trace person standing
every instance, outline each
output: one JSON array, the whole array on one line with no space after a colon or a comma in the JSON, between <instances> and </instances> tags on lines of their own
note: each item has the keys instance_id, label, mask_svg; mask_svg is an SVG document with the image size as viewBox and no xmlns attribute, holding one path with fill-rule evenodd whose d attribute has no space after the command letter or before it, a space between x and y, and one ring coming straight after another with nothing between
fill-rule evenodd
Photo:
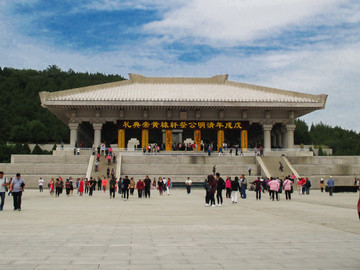
<instances>
[{"instance_id":1,"label":"person standing","mask_svg":"<svg viewBox=\"0 0 360 270\"><path fill-rule=\"evenodd\" d=\"M311 182L307 177L306 179L305 188L306 191L306 195L309 195L310 194Z\"/></svg>"},{"instance_id":2,"label":"person standing","mask_svg":"<svg viewBox=\"0 0 360 270\"><path fill-rule=\"evenodd\" d=\"M261 195L262 181L261 183L260 178L258 178L254 181L253 182L254 186L255 184L256 200L261 200Z\"/></svg>"},{"instance_id":3,"label":"person standing","mask_svg":"<svg viewBox=\"0 0 360 270\"><path fill-rule=\"evenodd\" d=\"M159 177L158 184L159 195L161 196L163 195L164 185L165 185L162 177Z\"/></svg>"},{"instance_id":4,"label":"person standing","mask_svg":"<svg viewBox=\"0 0 360 270\"><path fill-rule=\"evenodd\" d=\"M249 176L251 176L251 174L252 168L249 164L248 169Z\"/></svg>"},{"instance_id":5,"label":"person standing","mask_svg":"<svg viewBox=\"0 0 360 270\"><path fill-rule=\"evenodd\" d=\"M142 198L142 193L145 186L144 182L140 179L139 179L136 185L136 189L138 190L138 198Z\"/></svg>"},{"instance_id":6,"label":"person standing","mask_svg":"<svg viewBox=\"0 0 360 270\"><path fill-rule=\"evenodd\" d=\"M216 165L214 165L212 171L214 176L215 176L216 170Z\"/></svg>"},{"instance_id":7,"label":"person standing","mask_svg":"<svg viewBox=\"0 0 360 270\"><path fill-rule=\"evenodd\" d=\"M93 196L93 192L95 188L96 184L96 180L91 177L90 176L89 187L89 196Z\"/></svg>"},{"instance_id":8,"label":"person standing","mask_svg":"<svg viewBox=\"0 0 360 270\"><path fill-rule=\"evenodd\" d=\"M68 178L65 183L66 194L68 198L69 197L70 191L70 181Z\"/></svg>"},{"instance_id":9,"label":"person standing","mask_svg":"<svg viewBox=\"0 0 360 270\"><path fill-rule=\"evenodd\" d=\"M61 184L59 178L56 179L55 188L56 188L55 195L57 197L59 197L61 188Z\"/></svg>"},{"instance_id":10,"label":"person standing","mask_svg":"<svg viewBox=\"0 0 360 270\"><path fill-rule=\"evenodd\" d=\"M55 183L54 178L52 178L49 184L49 191L51 196L53 196L54 192Z\"/></svg>"},{"instance_id":11,"label":"person standing","mask_svg":"<svg viewBox=\"0 0 360 270\"><path fill-rule=\"evenodd\" d=\"M3 172L1 170L0 172L0 196L1 198L0 211L3 211L7 189L7 188L9 184L6 177L5 177Z\"/></svg>"},{"instance_id":12,"label":"person standing","mask_svg":"<svg viewBox=\"0 0 360 270\"><path fill-rule=\"evenodd\" d=\"M185 182L186 187L187 191L187 194L190 195L191 194L191 190L192 182L189 176Z\"/></svg>"},{"instance_id":13,"label":"person standing","mask_svg":"<svg viewBox=\"0 0 360 270\"><path fill-rule=\"evenodd\" d=\"M40 177L40 179L38 181L39 192L43 192L44 179L43 181L42 177Z\"/></svg>"},{"instance_id":14,"label":"person standing","mask_svg":"<svg viewBox=\"0 0 360 270\"><path fill-rule=\"evenodd\" d=\"M332 176L330 176L330 177L327 181L328 191L329 189L329 195L332 196L333 194L333 192L335 184L334 179L333 181Z\"/></svg>"},{"instance_id":15,"label":"person standing","mask_svg":"<svg viewBox=\"0 0 360 270\"><path fill-rule=\"evenodd\" d=\"M156 180L155 176L152 183L153 190L156 190L157 186Z\"/></svg>"},{"instance_id":16,"label":"person standing","mask_svg":"<svg viewBox=\"0 0 360 270\"><path fill-rule=\"evenodd\" d=\"M231 196L232 204L237 203L237 194L239 187L238 177L236 176L234 180L231 181Z\"/></svg>"},{"instance_id":17,"label":"person standing","mask_svg":"<svg viewBox=\"0 0 360 270\"><path fill-rule=\"evenodd\" d=\"M283 172L283 168L284 168L282 163L283 162L279 161L279 171L282 172Z\"/></svg>"},{"instance_id":18,"label":"person standing","mask_svg":"<svg viewBox=\"0 0 360 270\"><path fill-rule=\"evenodd\" d=\"M166 189L167 187L167 195L170 196L170 194L172 186L172 182L170 178L167 178Z\"/></svg>"},{"instance_id":19,"label":"person standing","mask_svg":"<svg viewBox=\"0 0 360 270\"><path fill-rule=\"evenodd\" d=\"M320 188L321 192L323 192L325 188L325 184L323 178L321 178L320 183Z\"/></svg>"},{"instance_id":20,"label":"person standing","mask_svg":"<svg viewBox=\"0 0 360 270\"><path fill-rule=\"evenodd\" d=\"M102 181L100 177L98 177L97 181L98 189L96 190L101 191Z\"/></svg>"},{"instance_id":21,"label":"person standing","mask_svg":"<svg viewBox=\"0 0 360 270\"><path fill-rule=\"evenodd\" d=\"M217 188L217 183L215 177L213 175L209 175L208 178L208 183L210 188L209 195L210 207L214 207L216 206L215 201L215 192Z\"/></svg>"},{"instance_id":22,"label":"person standing","mask_svg":"<svg viewBox=\"0 0 360 270\"><path fill-rule=\"evenodd\" d=\"M84 189L84 182L83 178L81 178L78 183L78 192L80 195L81 196L83 195Z\"/></svg>"},{"instance_id":23,"label":"person standing","mask_svg":"<svg viewBox=\"0 0 360 270\"><path fill-rule=\"evenodd\" d=\"M287 177L283 183L283 189L285 190L285 194L286 200L291 200L291 195L292 185L292 181L289 179Z\"/></svg>"},{"instance_id":24,"label":"person standing","mask_svg":"<svg viewBox=\"0 0 360 270\"><path fill-rule=\"evenodd\" d=\"M231 198L231 181L229 176L228 176L225 182L226 192L226 198Z\"/></svg>"},{"instance_id":25,"label":"person standing","mask_svg":"<svg viewBox=\"0 0 360 270\"><path fill-rule=\"evenodd\" d=\"M13 178L12 183L11 181L10 188L11 190L13 195L14 209L15 210L21 211L21 201L22 193L24 190L25 186L25 182L20 173L17 173L15 178Z\"/></svg>"},{"instance_id":26,"label":"person standing","mask_svg":"<svg viewBox=\"0 0 360 270\"><path fill-rule=\"evenodd\" d=\"M216 189L217 193L216 196L217 202L217 206L222 206L223 204L222 190L225 188L225 181L220 177L220 173L216 173L217 188Z\"/></svg>"},{"instance_id":27,"label":"person standing","mask_svg":"<svg viewBox=\"0 0 360 270\"><path fill-rule=\"evenodd\" d=\"M244 175L242 175L240 184L241 192L241 197L242 199L246 199L247 182L247 181Z\"/></svg>"},{"instance_id":28,"label":"person standing","mask_svg":"<svg viewBox=\"0 0 360 270\"><path fill-rule=\"evenodd\" d=\"M109 182L110 198L111 200L111 198L115 198L115 190L116 182L115 178L111 178L110 182Z\"/></svg>"},{"instance_id":29,"label":"person standing","mask_svg":"<svg viewBox=\"0 0 360 270\"><path fill-rule=\"evenodd\" d=\"M129 184L130 190L130 195L133 195L134 193L135 186L135 182L132 176L130 179L130 186Z\"/></svg>"},{"instance_id":30,"label":"person standing","mask_svg":"<svg viewBox=\"0 0 360 270\"><path fill-rule=\"evenodd\" d=\"M278 193L280 185L278 181L275 179L271 179L273 180L269 181L270 196L273 201L274 201L274 196L276 193L276 199L277 201L279 200L278 195Z\"/></svg>"},{"instance_id":31,"label":"person standing","mask_svg":"<svg viewBox=\"0 0 360 270\"><path fill-rule=\"evenodd\" d=\"M129 180L128 176L125 176L124 180L123 178L123 193L124 201L128 200L129 198L129 194L130 178Z\"/></svg>"},{"instance_id":32,"label":"person standing","mask_svg":"<svg viewBox=\"0 0 360 270\"><path fill-rule=\"evenodd\" d=\"M102 184L104 193L106 193L107 181L108 180L104 177L102 181Z\"/></svg>"},{"instance_id":33,"label":"person standing","mask_svg":"<svg viewBox=\"0 0 360 270\"><path fill-rule=\"evenodd\" d=\"M150 195L151 183L152 183L150 178L147 175L144 181L145 187L145 198L149 197L150 199Z\"/></svg>"}]
</instances>

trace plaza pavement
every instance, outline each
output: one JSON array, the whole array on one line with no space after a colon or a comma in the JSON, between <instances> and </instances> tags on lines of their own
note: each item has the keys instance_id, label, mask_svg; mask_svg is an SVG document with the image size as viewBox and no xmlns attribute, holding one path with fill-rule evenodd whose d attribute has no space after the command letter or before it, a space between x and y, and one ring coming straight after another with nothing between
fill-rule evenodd
<instances>
[{"instance_id":1,"label":"plaza pavement","mask_svg":"<svg viewBox=\"0 0 360 270\"><path fill-rule=\"evenodd\" d=\"M172 190L171 196L159 196L157 192L152 192L151 199L138 199L135 195L125 202L118 196L114 199L109 199L108 193L97 191L93 197L75 195L69 198L63 194L58 198L50 196L47 190L43 193L33 190L27 190L23 195L22 212L12 211L12 197L7 196L4 211L0 213L1 236L0 247L0 269L55 269L227 269L360 269L360 224L356 211L356 205L358 194L348 193L335 194L331 197L314 189L309 196L300 196L294 193L292 201L286 201L283 193L279 202L270 201L266 195L261 201L256 201L254 192L248 192L248 198L234 205L226 198L223 207L204 207L204 191L200 189L194 190L189 197L183 189Z\"/></svg>"}]
</instances>

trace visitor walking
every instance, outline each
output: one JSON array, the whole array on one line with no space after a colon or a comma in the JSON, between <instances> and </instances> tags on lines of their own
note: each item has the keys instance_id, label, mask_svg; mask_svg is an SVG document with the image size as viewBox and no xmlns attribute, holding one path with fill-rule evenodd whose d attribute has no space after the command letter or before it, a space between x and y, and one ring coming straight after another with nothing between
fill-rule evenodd
<instances>
[{"instance_id":1,"label":"visitor walking","mask_svg":"<svg viewBox=\"0 0 360 270\"><path fill-rule=\"evenodd\" d=\"M222 206L223 204L222 190L225 189L225 181L220 177L220 173L216 173L216 179L217 183L216 192L217 206Z\"/></svg>"},{"instance_id":2,"label":"visitor walking","mask_svg":"<svg viewBox=\"0 0 360 270\"><path fill-rule=\"evenodd\" d=\"M256 200L261 200L261 195L262 181L261 183L260 178L257 178L256 180L252 182L254 184L255 188L256 196Z\"/></svg>"},{"instance_id":3,"label":"visitor walking","mask_svg":"<svg viewBox=\"0 0 360 270\"><path fill-rule=\"evenodd\" d=\"M159 195L161 196L163 195L164 185L165 185L163 180L162 177L159 177L158 184Z\"/></svg>"},{"instance_id":4,"label":"visitor walking","mask_svg":"<svg viewBox=\"0 0 360 270\"><path fill-rule=\"evenodd\" d=\"M185 182L186 187L187 191L187 194L190 195L191 194L191 190L192 182L189 176Z\"/></svg>"},{"instance_id":5,"label":"visitor walking","mask_svg":"<svg viewBox=\"0 0 360 270\"><path fill-rule=\"evenodd\" d=\"M232 204L237 204L237 199L238 195L237 195L239 187L239 178L236 176L234 180L231 181L231 196Z\"/></svg>"},{"instance_id":6,"label":"visitor walking","mask_svg":"<svg viewBox=\"0 0 360 270\"><path fill-rule=\"evenodd\" d=\"M38 181L39 192L43 192L43 189L44 181L42 177L40 177L40 179Z\"/></svg>"},{"instance_id":7,"label":"visitor walking","mask_svg":"<svg viewBox=\"0 0 360 270\"><path fill-rule=\"evenodd\" d=\"M110 200L112 198L115 198L115 192L116 182L115 178L111 178L111 179L109 182Z\"/></svg>"},{"instance_id":8,"label":"visitor walking","mask_svg":"<svg viewBox=\"0 0 360 270\"><path fill-rule=\"evenodd\" d=\"M167 178L166 189L167 187L167 195L170 196L170 194L172 186L172 182L170 178Z\"/></svg>"},{"instance_id":9,"label":"visitor walking","mask_svg":"<svg viewBox=\"0 0 360 270\"><path fill-rule=\"evenodd\" d=\"M145 198L149 197L150 199L150 195L151 183L152 183L150 178L147 175L144 181L145 187Z\"/></svg>"},{"instance_id":10,"label":"visitor walking","mask_svg":"<svg viewBox=\"0 0 360 270\"><path fill-rule=\"evenodd\" d=\"M320 183L320 188L321 192L323 192L325 188L325 184L323 178L321 178Z\"/></svg>"},{"instance_id":11,"label":"visitor walking","mask_svg":"<svg viewBox=\"0 0 360 270\"><path fill-rule=\"evenodd\" d=\"M21 203L22 193L24 190L25 186L25 182L20 173L17 173L15 178L13 178L11 183L10 186L11 192L12 190L13 198L14 210L22 211L21 210Z\"/></svg>"},{"instance_id":12,"label":"visitor walking","mask_svg":"<svg viewBox=\"0 0 360 270\"><path fill-rule=\"evenodd\" d=\"M330 197L331 196L333 195L333 192L335 184L334 179L333 181L332 176L329 176L331 177L327 180L327 184Z\"/></svg>"},{"instance_id":13,"label":"visitor walking","mask_svg":"<svg viewBox=\"0 0 360 270\"><path fill-rule=\"evenodd\" d=\"M138 198L142 198L142 194L143 190L145 188L145 184L144 183L140 178L136 185L136 189L138 190Z\"/></svg>"},{"instance_id":14,"label":"visitor walking","mask_svg":"<svg viewBox=\"0 0 360 270\"><path fill-rule=\"evenodd\" d=\"M287 177L283 183L283 189L285 190L285 194L286 200L291 200L291 195L292 185L292 181L289 179Z\"/></svg>"},{"instance_id":15,"label":"visitor walking","mask_svg":"<svg viewBox=\"0 0 360 270\"><path fill-rule=\"evenodd\" d=\"M4 203L5 203L5 199L8 188L9 183L8 183L7 179L4 175L3 171L0 171L0 196L1 200L0 207L0 211L3 211Z\"/></svg>"},{"instance_id":16,"label":"visitor walking","mask_svg":"<svg viewBox=\"0 0 360 270\"><path fill-rule=\"evenodd\" d=\"M229 176L228 176L225 182L226 192L226 198L231 198L231 180Z\"/></svg>"}]
</instances>

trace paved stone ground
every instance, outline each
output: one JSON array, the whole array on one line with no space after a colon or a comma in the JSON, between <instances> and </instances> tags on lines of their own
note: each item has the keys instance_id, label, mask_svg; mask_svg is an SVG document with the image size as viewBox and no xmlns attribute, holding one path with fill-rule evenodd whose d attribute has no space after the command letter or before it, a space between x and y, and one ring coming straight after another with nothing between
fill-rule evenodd
<instances>
[{"instance_id":1,"label":"paved stone ground","mask_svg":"<svg viewBox=\"0 0 360 270\"><path fill-rule=\"evenodd\" d=\"M223 207L204 207L204 190L196 190L189 196L182 190L173 190L172 196L160 196L153 191L151 199L139 199L133 196L126 202L119 198L111 199L102 192L95 192L93 197L75 195L69 198L64 195L58 198L49 196L48 192L40 193L36 190L25 190L21 212L12 210L12 197L7 197L4 211L0 213L1 236L0 247L0 269L90 269L360 269L360 224L356 211L357 194L336 194L332 197L314 190L310 196L300 196L295 193L292 201L285 201L283 193L279 202L270 201L266 195L261 201L256 201L254 192L248 192L248 198L233 206L227 198Z\"/></svg>"}]
</instances>

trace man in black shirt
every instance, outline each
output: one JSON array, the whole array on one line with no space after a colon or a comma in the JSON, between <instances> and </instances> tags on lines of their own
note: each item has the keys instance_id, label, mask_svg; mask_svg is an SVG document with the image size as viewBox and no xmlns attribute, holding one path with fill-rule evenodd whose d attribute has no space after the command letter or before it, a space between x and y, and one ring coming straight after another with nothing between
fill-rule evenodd
<instances>
[{"instance_id":1,"label":"man in black shirt","mask_svg":"<svg viewBox=\"0 0 360 270\"><path fill-rule=\"evenodd\" d=\"M113 178L110 180L110 200L112 196L112 198L115 198L115 194L116 180L117 179Z\"/></svg>"},{"instance_id":2,"label":"man in black shirt","mask_svg":"<svg viewBox=\"0 0 360 270\"><path fill-rule=\"evenodd\" d=\"M123 193L124 201L128 200L129 196L129 189L130 181L128 177L129 176L125 176L125 178L123 180Z\"/></svg>"},{"instance_id":3,"label":"man in black shirt","mask_svg":"<svg viewBox=\"0 0 360 270\"><path fill-rule=\"evenodd\" d=\"M147 175L144 181L145 185L145 196L147 199L147 195L150 199L150 192L151 184L151 180Z\"/></svg>"},{"instance_id":4,"label":"man in black shirt","mask_svg":"<svg viewBox=\"0 0 360 270\"><path fill-rule=\"evenodd\" d=\"M217 187L217 194L216 196L217 200L217 204L218 206L222 206L223 202L222 191L225 187L225 181L221 178L219 173L216 173Z\"/></svg>"}]
</instances>

